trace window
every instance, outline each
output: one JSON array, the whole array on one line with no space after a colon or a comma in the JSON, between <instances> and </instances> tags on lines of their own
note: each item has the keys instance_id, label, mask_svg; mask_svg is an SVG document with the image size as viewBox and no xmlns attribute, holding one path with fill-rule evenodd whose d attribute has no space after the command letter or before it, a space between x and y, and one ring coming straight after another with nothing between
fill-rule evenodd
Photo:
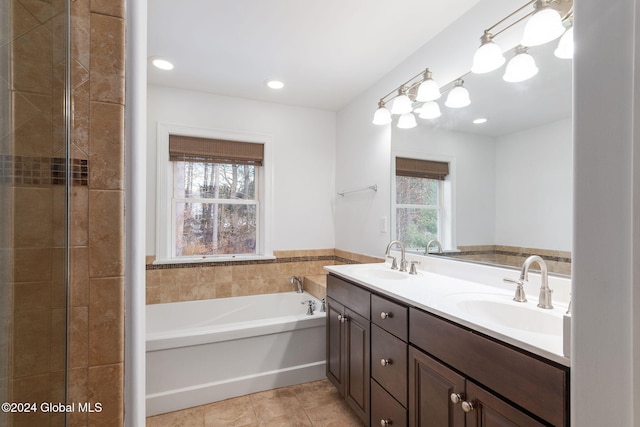
<instances>
[{"instance_id":1,"label":"window","mask_svg":"<svg viewBox=\"0 0 640 427\"><path fill-rule=\"evenodd\" d=\"M267 240L269 235L268 194L268 169L265 163L266 143L255 142L256 135L249 134L249 140L241 141L221 138L228 137L229 133L197 130L167 125L158 125L158 193L156 262L172 262L206 260L210 261L270 257L271 253ZM246 136L235 133L230 134L235 138Z\"/></svg>"},{"instance_id":2,"label":"window","mask_svg":"<svg viewBox=\"0 0 640 427\"><path fill-rule=\"evenodd\" d=\"M258 225L259 201L256 195L256 166L230 163L223 164L193 161L173 161L174 188L172 200L175 221L172 232L175 244L175 257L230 254L255 255L259 236L257 230Z\"/></svg>"},{"instance_id":3,"label":"window","mask_svg":"<svg viewBox=\"0 0 640 427\"><path fill-rule=\"evenodd\" d=\"M395 196L395 212L396 238L404 243L406 248L413 251L424 251L428 242L433 239L437 239L444 245L449 239L448 224L445 206L445 199L449 199L445 194L445 179L449 172L449 163L399 157L396 157Z\"/></svg>"}]
</instances>

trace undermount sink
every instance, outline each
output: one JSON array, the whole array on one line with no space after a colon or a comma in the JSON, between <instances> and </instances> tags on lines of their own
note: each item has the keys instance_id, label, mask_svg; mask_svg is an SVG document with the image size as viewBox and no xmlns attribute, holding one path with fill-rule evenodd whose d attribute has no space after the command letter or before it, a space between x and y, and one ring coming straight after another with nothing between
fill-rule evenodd
<instances>
[{"instance_id":1,"label":"undermount sink","mask_svg":"<svg viewBox=\"0 0 640 427\"><path fill-rule=\"evenodd\" d=\"M535 301L530 301L523 303L513 301L510 297L500 294L454 294L445 298L445 304L451 305L470 319L475 319L484 323L488 322L499 326L538 334L562 336L563 326L563 320L561 312L557 309L555 310L538 308Z\"/></svg>"},{"instance_id":2,"label":"undermount sink","mask_svg":"<svg viewBox=\"0 0 640 427\"><path fill-rule=\"evenodd\" d=\"M378 268L372 267L366 266L368 267L353 267L353 272L358 275L362 276L365 278L372 279L395 280L403 280L409 278L408 273L400 272L396 270L392 270L388 267L384 268L382 267Z\"/></svg>"}]
</instances>

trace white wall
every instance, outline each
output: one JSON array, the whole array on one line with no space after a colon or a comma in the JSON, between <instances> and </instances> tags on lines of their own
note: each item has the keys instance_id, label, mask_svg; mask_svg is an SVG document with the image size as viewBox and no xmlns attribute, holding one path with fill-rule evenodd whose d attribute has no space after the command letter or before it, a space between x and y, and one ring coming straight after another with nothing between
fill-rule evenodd
<instances>
[{"instance_id":1,"label":"white wall","mask_svg":"<svg viewBox=\"0 0 640 427\"><path fill-rule=\"evenodd\" d=\"M147 208L146 255L155 255L156 151L155 147L157 122L212 129L221 129L272 135L274 143L273 154L274 167L273 186L273 248L277 250L335 248L333 219L335 143L335 113L326 111L280 105L157 86L148 86L148 119Z\"/></svg>"},{"instance_id":2,"label":"white wall","mask_svg":"<svg viewBox=\"0 0 640 427\"><path fill-rule=\"evenodd\" d=\"M495 244L502 245L571 251L573 214L572 203L573 166L572 119L566 119L557 122L501 137L496 140L496 189Z\"/></svg>"},{"instance_id":3,"label":"white wall","mask_svg":"<svg viewBox=\"0 0 640 427\"><path fill-rule=\"evenodd\" d=\"M455 132L420 125L415 128L406 130L394 128L392 132L393 145L392 154L450 162L450 174L453 184L454 204L453 247L464 245L485 245L495 243L495 217L496 155L494 138L465 133Z\"/></svg>"},{"instance_id":4,"label":"white wall","mask_svg":"<svg viewBox=\"0 0 640 427\"><path fill-rule=\"evenodd\" d=\"M640 354L640 311L633 311L640 303L640 278L639 263L640 236L638 230L640 211L640 165L638 132L640 128L640 115L636 106L639 100L634 60L638 60L640 43L636 31L638 20L638 0L620 0L605 3L593 0L575 1L575 29L576 51L574 61L574 166L574 204L575 212L573 266L573 338L571 414L573 426L640 426Z\"/></svg>"}]
</instances>

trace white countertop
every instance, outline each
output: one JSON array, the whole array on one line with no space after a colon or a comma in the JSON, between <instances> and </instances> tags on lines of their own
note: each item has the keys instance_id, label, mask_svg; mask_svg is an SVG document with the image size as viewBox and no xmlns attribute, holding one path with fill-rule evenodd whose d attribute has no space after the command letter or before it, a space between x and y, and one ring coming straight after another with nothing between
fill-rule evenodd
<instances>
[{"instance_id":1,"label":"white countertop","mask_svg":"<svg viewBox=\"0 0 640 427\"><path fill-rule=\"evenodd\" d=\"M564 356L563 348L562 319L567 309L570 287L569 279L550 277L549 283L554 292L553 309L537 308L539 281L532 273L529 283L525 286L528 302L522 303L513 301L515 290L512 286L501 283L503 277L518 279L519 271L486 266L468 265L458 262L449 265L431 257L424 257L417 275L411 275L390 270L390 263L337 265L324 267L327 271L368 288L449 320L509 344L528 351L565 366L570 366L570 359ZM459 302L469 298L479 301L498 302L502 308L520 313L522 309L528 311L524 317L514 318L514 322L497 321L486 316L470 312ZM519 327L518 322L530 322L532 318L538 324ZM385 270L396 273L393 277L385 278ZM470 280L467 276L476 276L482 280ZM451 269L451 274L442 274ZM378 276L378 270L382 271Z\"/></svg>"}]
</instances>

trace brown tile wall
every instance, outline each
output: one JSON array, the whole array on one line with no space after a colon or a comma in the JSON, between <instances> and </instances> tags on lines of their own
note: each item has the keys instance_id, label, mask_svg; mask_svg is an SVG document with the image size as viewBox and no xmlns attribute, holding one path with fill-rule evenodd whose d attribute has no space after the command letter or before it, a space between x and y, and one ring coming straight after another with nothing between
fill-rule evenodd
<instances>
[{"instance_id":1,"label":"brown tile wall","mask_svg":"<svg viewBox=\"0 0 640 427\"><path fill-rule=\"evenodd\" d=\"M72 158L88 160L88 186L74 184L71 191L70 274L70 300L69 401L102 403L103 412L90 414L74 413L70 418L70 426L123 426L124 406L124 156L125 25L124 0L71 0L71 57L72 123L71 127Z\"/></svg>"},{"instance_id":2,"label":"brown tile wall","mask_svg":"<svg viewBox=\"0 0 640 427\"><path fill-rule=\"evenodd\" d=\"M517 267L521 267L525 259L531 255L539 255L544 259L550 272L567 275L571 275L571 252L565 251L518 247L499 245L481 245L476 246L460 246L458 249L462 252L455 254L447 253L446 256L451 256L468 260Z\"/></svg>"},{"instance_id":3,"label":"brown tile wall","mask_svg":"<svg viewBox=\"0 0 640 427\"><path fill-rule=\"evenodd\" d=\"M218 263L152 265L152 259L148 259L146 275L147 304L174 302L291 291L294 287L289 282L289 278L294 275L301 277L323 275L327 273L322 267L330 265L349 263L382 262L382 259L331 249L307 250L274 251L275 260Z\"/></svg>"}]
</instances>

